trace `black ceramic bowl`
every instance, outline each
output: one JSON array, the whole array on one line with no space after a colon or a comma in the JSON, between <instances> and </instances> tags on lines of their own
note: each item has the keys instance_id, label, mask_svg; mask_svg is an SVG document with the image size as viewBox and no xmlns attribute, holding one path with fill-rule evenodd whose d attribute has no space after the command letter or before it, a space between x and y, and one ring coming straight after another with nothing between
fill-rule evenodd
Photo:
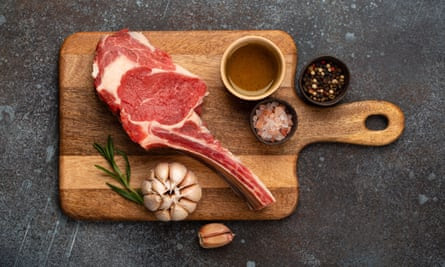
<instances>
[{"instance_id":1,"label":"black ceramic bowl","mask_svg":"<svg viewBox=\"0 0 445 267\"><path fill-rule=\"evenodd\" d=\"M303 69L300 75L299 80L299 87L300 93L307 102L320 106L324 106L325 107L334 105L341 101L344 97L349 86L350 78L350 73L345 63L338 59L334 57L330 56L323 56L316 58L307 64ZM309 69L314 67L312 66L320 66L323 62L328 65L328 63L334 67L335 74L328 72L323 72L327 77L317 79L318 81L323 80L331 81L335 78L334 75L344 75L344 81L343 85L338 87L334 92L332 99L326 96L327 100L323 101L317 99L316 95L312 95L309 91L310 91L314 94L317 94L319 89L324 88L329 88L330 84L326 82L318 83L319 88L312 88L308 86L305 87L305 76L312 77ZM315 73L318 75L318 71L316 69ZM342 71L338 73L339 70Z\"/></svg>"},{"instance_id":2,"label":"black ceramic bowl","mask_svg":"<svg viewBox=\"0 0 445 267\"><path fill-rule=\"evenodd\" d=\"M279 99L273 98L268 98L256 104L254 108L252 110L250 114L249 121L250 127L255 137L262 143L268 145L275 145L282 144L289 140L294 134L297 128L298 122L297 115L295 109L287 102ZM256 114L256 110L263 104L271 103L272 102L277 102L285 106L286 113L291 114L292 118L293 125L292 125L291 129L285 137L285 138L279 141L272 142L264 140L263 138L258 135L256 129L254 125L253 118Z\"/></svg>"}]
</instances>

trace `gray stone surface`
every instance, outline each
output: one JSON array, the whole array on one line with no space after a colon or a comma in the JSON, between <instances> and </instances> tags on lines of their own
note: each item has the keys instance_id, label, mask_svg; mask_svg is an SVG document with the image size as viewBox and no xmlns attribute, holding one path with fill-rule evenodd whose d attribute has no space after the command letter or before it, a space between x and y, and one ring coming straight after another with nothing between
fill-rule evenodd
<instances>
[{"instance_id":1,"label":"gray stone surface","mask_svg":"<svg viewBox=\"0 0 445 267\"><path fill-rule=\"evenodd\" d=\"M27 1L1 0L0 6L0 266L30 266L57 265L61 266L210 265L236 266L301 265L314 266L332 264L347 266L367 265L382 266L445 266L445 66L444 1L273 1L152 1ZM165 223L117 222L89 222L70 219L61 212L58 202L58 88L57 83L58 51L64 38L77 31L112 31L125 27L135 30L248 29L281 29L290 33L299 47L299 69L310 59L320 54L334 55L344 60L352 71L352 85L344 102L372 99L382 99L393 102L401 107L406 117L406 129L399 141L384 147L366 147L341 144L317 144L307 147L302 153L298 164L300 183L300 203L295 213L282 221L226 222L237 235L233 243L221 249L205 250L198 248L196 233L202 222Z\"/></svg>"}]
</instances>

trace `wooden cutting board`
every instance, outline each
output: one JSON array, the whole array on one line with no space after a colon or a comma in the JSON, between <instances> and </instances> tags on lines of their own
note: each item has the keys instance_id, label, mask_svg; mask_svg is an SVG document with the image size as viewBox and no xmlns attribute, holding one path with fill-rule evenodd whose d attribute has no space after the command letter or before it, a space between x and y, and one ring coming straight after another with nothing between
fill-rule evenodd
<instances>
[{"instance_id":1,"label":"wooden cutting board","mask_svg":"<svg viewBox=\"0 0 445 267\"><path fill-rule=\"evenodd\" d=\"M196 211L187 218L191 220L268 220L284 218L292 213L297 206L298 196L297 162L299 153L306 145L316 142L341 142L364 145L380 146L391 143L401 135L404 127L404 115L396 105L382 101L367 101L344 104L329 108L321 108L310 106L302 102L295 92L294 84L297 62L297 48L291 36L281 31L161 31L163 32L143 32L153 45L169 53L175 62L201 77L206 83L210 93L204 100L202 116L211 132L261 178L277 199L276 203L261 211L250 211L243 200L236 196L219 174L199 161L186 155L170 150L145 151L130 141L117 119L96 96L91 76L94 51L98 41L106 32L89 32L75 33L66 39L60 51L59 67L60 127L59 184L61 207L67 215L80 219L107 220L156 220L146 209L122 198L107 187L105 182L114 182L95 168L94 164L107 165L93 148L93 142L105 143L108 135L113 136L116 147L128 153L132 169L132 186L137 188L155 164L162 161L180 161L196 173L203 188L203 196ZM282 87L273 96L287 101L293 105L298 115L298 128L294 136L287 143L276 146L267 146L257 141L249 129L248 114L255 103L242 101L229 94L223 87L219 73L219 63L225 48L237 38L251 34L264 36L277 44L285 55L287 70ZM366 128L365 121L369 115L382 115L388 118L388 126L385 130L371 131Z\"/></svg>"}]
</instances>

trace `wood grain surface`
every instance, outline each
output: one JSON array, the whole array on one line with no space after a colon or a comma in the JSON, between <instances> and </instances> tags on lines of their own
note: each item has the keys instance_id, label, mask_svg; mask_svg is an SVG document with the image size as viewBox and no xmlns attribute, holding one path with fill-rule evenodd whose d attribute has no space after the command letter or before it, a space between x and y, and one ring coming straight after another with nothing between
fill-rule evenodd
<instances>
[{"instance_id":1,"label":"wood grain surface","mask_svg":"<svg viewBox=\"0 0 445 267\"><path fill-rule=\"evenodd\" d=\"M250 211L243 200L237 196L219 174L195 158L167 149L145 151L129 139L118 121L96 96L91 76L94 53L98 40L107 33L100 32L76 33L66 39L60 51L59 65L60 117L59 186L61 207L66 214L79 219L104 220L155 220L154 216L142 207L125 200L110 190L104 182L114 182L94 168L94 164L106 164L92 147L93 142L104 143L108 135L112 135L118 148L128 153L132 167L132 186L137 187L155 164L162 161L180 161L195 172L203 189L203 196L196 211L186 219L193 220L264 220L281 219L291 214L297 206L298 194L297 162L299 153L304 146L316 142L341 142L364 145L382 146L395 141L402 133L404 126L403 112L396 106L386 101L366 101L344 104L328 108L319 108L303 103L294 90L297 61L297 48L292 38L285 31L266 31L171 31L143 32L153 45L169 53L175 62L201 77L206 83L210 93L204 100L202 116L212 134L257 174L276 197L277 202L262 211ZM295 134L287 143L276 146L267 146L257 141L249 129L248 115L255 102L245 102L230 95L223 87L219 73L219 63L225 48L237 38L252 34L266 37L275 42L285 55L286 63L286 75L281 87L273 96L285 100L293 105L298 115L298 128ZM388 119L387 129L374 131L366 128L365 121L371 115L382 115Z\"/></svg>"}]
</instances>

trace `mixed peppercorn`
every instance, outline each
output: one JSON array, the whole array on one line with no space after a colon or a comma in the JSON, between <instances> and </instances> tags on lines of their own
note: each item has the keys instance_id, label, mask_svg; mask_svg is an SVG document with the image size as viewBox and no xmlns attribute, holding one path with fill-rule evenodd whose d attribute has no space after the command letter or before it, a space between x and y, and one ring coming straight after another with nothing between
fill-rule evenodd
<instances>
[{"instance_id":1,"label":"mixed peppercorn","mask_svg":"<svg viewBox=\"0 0 445 267\"><path fill-rule=\"evenodd\" d=\"M303 86L303 90L307 93L308 97L315 101L320 102L332 101L342 92L345 86L345 74L341 68L337 65L331 61L327 60L321 60L310 65L305 71L302 84Z\"/></svg>"}]
</instances>

